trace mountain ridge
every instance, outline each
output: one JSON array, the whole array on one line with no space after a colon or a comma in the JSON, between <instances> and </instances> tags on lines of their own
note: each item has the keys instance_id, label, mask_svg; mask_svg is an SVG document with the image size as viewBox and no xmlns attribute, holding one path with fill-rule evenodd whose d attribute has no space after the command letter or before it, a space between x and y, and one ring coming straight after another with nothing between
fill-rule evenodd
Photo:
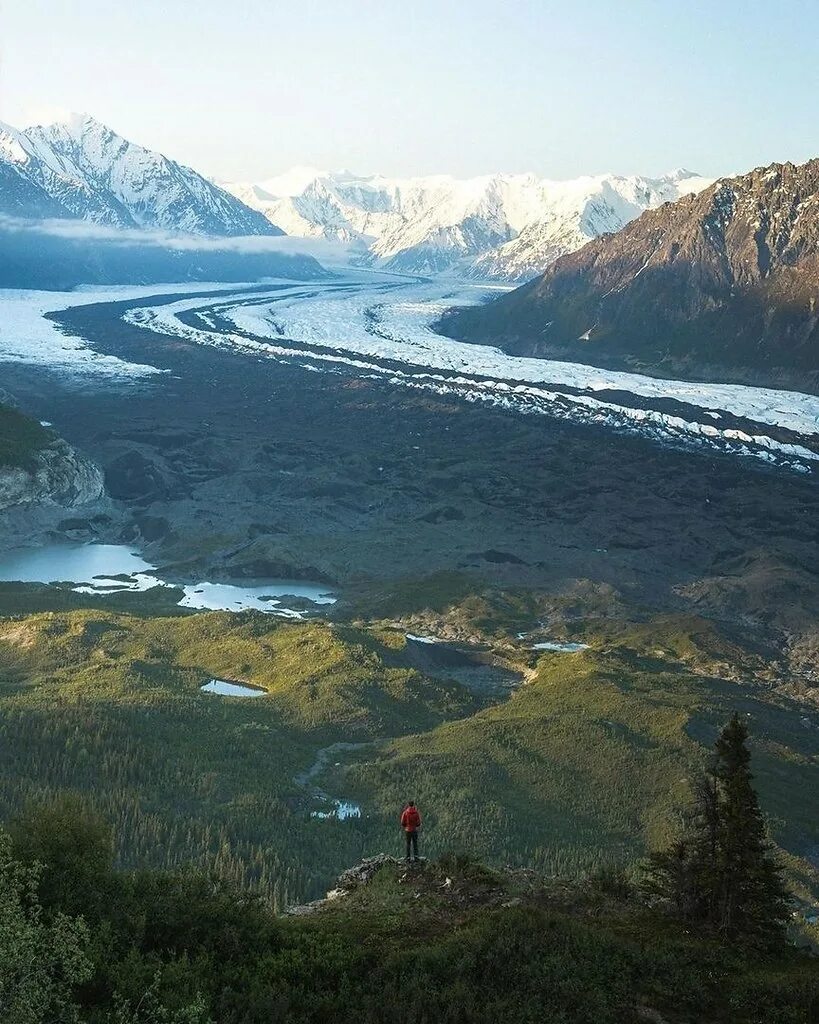
<instances>
[{"instance_id":1,"label":"mountain ridge","mask_svg":"<svg viewBox=\"0 0 819 1024\"><path fill-rule=\"evenodd\" d=\"M481 280L523 281L537 274L556 258L578 248L602 232L617 231L643 211L707 186L710 181L682 168L656 178L605 174L557 182L531 174L495 173L464 179L445 174L395 178L302 166L256 182L220 182L207 179L190 168L126 139L86 114L73 114L60 121L19 130L0 123L0 215L35 220L66 217L115 228L162 230L204 236L288 235L336 240L359 247L361 261L398 273L425 274L454 273Z\"/></svg>"},{"instance_id":2,"label":"mountain ridge","mask_svg":"<svg viewBox=\"0 0 819 1024\"><path fill-rule=\"evenodd\" d=\"M442 332L465 340L497 345L514 354L576 360L667 375L758 382L813 389L819 386L819 158L803 164L775 163L732 178L719 179L707 189L645 213L616 234L599 236L579 251L556 260L539 278L486 306L450 313L441 321Z\"/></svg>"},{"instance_id":3,"label":"mountain ridge","mask_svg":"<svg viewBox=\"0 0 819 1024\"><path fill-rule=\"evenodd\" d=\"M604 231L617 231L643 211L707 186L712 182L682 168L657 178L607 174L560 181L542 179L533 174L491 174L463 180L446 174L412 178L388 178L377 175L357 176L348 172L319 172L312 168L296 168L278 177L255 183L222 183L226 189L282 227L289 234L359 242L371 261L390 270L418 273L435 273L454 270L479 279L521 280L540 272L555 258L576 249Z\"/></svg>"},{"instance_id":4,"label":"mountain ridge","mask_svg":"<svg viewBox=\"0 0 819 1024\"><path fill-rule=\"evenodd\" d=\"M37 220L46 217L78 219L112 227L160 229L207 236L283 235L275 224L190 168L128 140L88 115L72 115L67 121L18 130L0 122L0 214Z\"/></svg>"}]
</instances>

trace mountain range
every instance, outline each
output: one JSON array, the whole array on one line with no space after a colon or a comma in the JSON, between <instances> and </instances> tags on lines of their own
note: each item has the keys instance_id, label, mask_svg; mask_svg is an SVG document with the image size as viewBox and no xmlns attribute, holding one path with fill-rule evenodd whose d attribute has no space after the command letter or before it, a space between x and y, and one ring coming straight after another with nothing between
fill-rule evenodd
<instances>
[{"instance_id":1,"label":"mountain range","mask_svg":"<svg viewBox=\"0 0 819 1024\"><path fill-rule=\"evenodd\" d=\"M402 179L323 172L309 168L296 168L278 177L255 183L224 182L222 187L290 234L358 242L366 259L393 271L427 274L453 270L475 278L520 281L536 275L557 257L573 251L604 232L617 231L644 211L708 186L713 181L682 169L658 178L606 175L557 182L528 174L497 174L461 180L445 175Z\"/></svg>"},{"instance_id":2,"label":"mountain range","mask_svg":"<svg viewBox=\"0 0 819 1024\"><path fill-rule=\"evenodd\" d=\"M156 229L194 235L223 236L279 235L283 232L269 220L188 167L127 140L93 118L83 115L72 115L65 121L20 131L0 122L0 215L37 220L45 218L77 218L110 227Z\"/></svg>"},{"instance_id":3,"label":"mountain range","mask_svg":"<svg viewBox=\"0 0 819 1024\"><path fill-rule=\"evenodd\" d=\"M699 193L644 213L616 234L600 236L576 252L562 256L533 281L487 305L453 312L440 325L446 333L470 341L498 345L515 354L558 358L664 374L783 384L814 391L819 387L819 158L802 165L775 163L740 176L722 179Z\"/></svg>"},{"instance_id":4,"label":"mountain range","mask_svg":"<svg viewBox=\"0 0 819 1024\"><path fill-rule=\"evenodd\" d=\"M75 218L114 228L158 230L197 236L289 235L337 240L360 248L360 260L392 271L423 274L453 272L475 278L519 282L533 277L560 256L577 249L602 233L617 231L644 211L706 187L712 181L682 169L660 177L601 175L556 182L529 174L493 174L463 180L445 175L409 178L389 178L298 167L276 177L253 183L215 182L175 161L128 140L88 115L75 114L55 123L19 130L0 123L0 215L29 220Z\"/></svg>"},{"instance_id":5,"label":"mountain range","mask_svg":"<svg viewBox=\"0 0 819 1024\"><path fill-rule=\"evenodd\" d=\"M682 169L658 178L606 175L556 182L529 174L495 174L465 180L445 175L392 179L300 167L254 184L214 183L192 169L127 140L91 117L71 114L66 120L21 131L0 124L0 286L60 288L82 283L141 283L175 280L245 280L275 276L315 278L324 272L310 256L286 257L263 237L287 235L342 243L362 263L396 272L429 275L441 273L528 283L489 304L445 315L440 329L464 340L501 345L511 353L567 359L664 375L744 380L819 389L819 159L800 166L778 164L714 182ZM237 248L219 248L218 239L262 236Z\"/></svg>"}]
</instances>

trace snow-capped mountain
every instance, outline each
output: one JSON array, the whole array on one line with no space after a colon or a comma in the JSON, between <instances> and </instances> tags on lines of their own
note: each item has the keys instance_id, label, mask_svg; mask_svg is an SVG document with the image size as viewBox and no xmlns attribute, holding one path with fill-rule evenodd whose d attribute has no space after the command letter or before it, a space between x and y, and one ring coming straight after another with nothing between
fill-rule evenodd
<instances>
[{"instance_id":1,"label":"snow-capped mountain","mask_svg":"<svg viewBox=\"0 0 819 1024\"><path fill-rule=\"evenodd\" d=\"M491 175L463 180L448 176L390 179L378 176L358 177L348 172L318 172L311 168L296 168L281 176L257 183L223 183L223 187L292 235L359 241L368 248L371 259L391 269L425 274L455 269L474 277L519 280L536 275L559 256L575 250L602 233L617 231L644 211L708 186L712 181L683 170L658 178L607 175L556 182L530 175Z\"/></svg>"},{"instance_id":2,"label":"snow-capped mountain","mask_svg":"<svg viewBox=\"0 0 819 1024\"><path fill-rule=\"evenodd\" d=\"M283 233L269 219L187 167L125 139L89 116L73 115L65 121L20 131L0 124L0 213L21 217L73 217L115 227L160 229L190 234L222 236L275 235Z\"/></svg>"},{"instance_id":3,"label":"snow-capped mountain","mask_svg":"<svg viewBox=\"0 0 819 1024\"><path fill-rule=\"evenodd\" d=\"M454 271L473 277L523 280L537 274L558 257L579 248L602 233L617 231L644 211L703 188L711 181L682 170L659 178L602 176L555 182L529 174L496 174L461 180L447 175L395 179L297 167L279 176L252 183L214 183L189 168L127 140L89 116L72 114L67 120L20 131L0 124L0 214L31 218L71 217L119 228L142 228L209 236L280 235L334 239L361 247L361 257L391 270L424 274Z\"/></svg>"},{"instance_id":4,"label":"snow-capped mountain","mask_svg":"<svg viewBox=\"0 0 819 1024\"><path fill-rule=\"evenodd\" d=\"M13 217L38 219L65 216L65 207L40 182L42 176L39 170L37 174L31 173L38 162L26 137L20 132L10 126L0 123L0 214Z\"/></svg>"},{"instance_id":5,"label":"snow-capped mountain","mask_svg":"<svg viewBox=\"0 0 819 1024\"><path fill-rule=\"evenodd\" d=\"M540 357L650 373L656 376L760 383L819 392L819 157L800 165L775 163L736 177L719 179L706 189L642 214L617 233L596 238L576 252L561 257L534 280L488 304L447 312L438 328L459 340L496 346L516 356Z\"/></svg>"},{"instance_id":6,"label":"snow-capped mountain","mask_svg":"<svg viewBox=\"0 0 819 1024\"><path fill-rule=\"evenodd\" d=\"M617 232L647 209L653 209L691 193L698 193L714 181L681 169L656 179L635 176L627 177L607 175L560 182L542 181L537 184L537 195L544 214L525 225L514 239L477 257L470 271L476 277L494 277L519 281L535 277L559 257L579 249L592 239L604 234Z\"/></svg>"}]
</instances>

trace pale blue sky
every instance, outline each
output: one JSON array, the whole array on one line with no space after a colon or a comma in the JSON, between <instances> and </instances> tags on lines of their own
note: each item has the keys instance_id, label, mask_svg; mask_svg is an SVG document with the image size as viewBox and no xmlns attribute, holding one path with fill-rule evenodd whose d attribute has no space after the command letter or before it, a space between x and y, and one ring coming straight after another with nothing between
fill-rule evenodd
<instances>
[{"instance_id":1,"label":"pale blue sky","mask_svg":"<svg viewBox=\"0 0 819 1024\"><path fill-rule=\"evenodd\" d=\"M87 111L126 135L218 177L259 179L298 163L394 175L445 172L461 175L530 170L557 178L604 171L656 173L683 165L708 175L740 171L777 159L803 160L819 152L819 0L529 0L379 0L130 0L0 0L0 119L19 125L57 108Z\"/></svg>"}]
</instances>

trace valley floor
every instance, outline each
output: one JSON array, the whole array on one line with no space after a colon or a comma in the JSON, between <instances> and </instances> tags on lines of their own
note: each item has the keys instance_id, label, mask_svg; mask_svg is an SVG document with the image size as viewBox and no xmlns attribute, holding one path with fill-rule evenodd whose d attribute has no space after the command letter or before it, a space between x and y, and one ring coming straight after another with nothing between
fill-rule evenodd
<instances>
[{"instance_id":1,"label":"valley floor","mask_svg":"<svg viewBox=\"0 0 819 1024\"><path fill-rule=\"evenodd\" d=\"M497 294L499 289L443 280L432 281L347 269L332 281L297 283L282 281L254 287L230 286L197 289L181 298L149 296L144 289L99 290L48 298L46 293L10 293L0 304L12 329L3 354L8 358L60 367L65 373L107 379L149 378L158 368L141 359L114 358L97 340L86 346L83 310L96 314L100 300L109 299L108 316L156 334L210 346L241 356L299 365L309 370L388 380L392 386L432 392L530 414L539 414L657 438L662 442L748 455L808 473L819 456L819 399L814 395L740 385L696 383L651 377L568 362L511 356L495 348L460 343L435 332L433 323L450 307L476 304ZM58 310L64 302L68 312L43 318L49 307ZM140 298L125 306L115 303L116 298Z\"/></svg>"},{"instance_id":2,"label":"valley floor","mask_svg":"<svg viewBox=\"0 0 819 1024\"><path fill-rule=\"evenodd\" d=\"M18 356L3 367L3 387L103 467L109 498L91 514L79 509L34 521L53 539L130 543L180 581L287 578L322 581L340 595L329 624L280 624L263 615L187 615L162 595L72 595L59 588L3 585L0 648L7 814L21 795L40 799L66 787L90 795L124 826L122 862L135 863L163 848L174 865L193 854L281 900L316 894L341 866L395 839L394 814L409 789L430 809L436 848L484 843L491 858L573 871L609 857L632 859L671 828L687 770L702 761L720 723L735 706L750 716L759 747L762 798L804 895L816 885L817 658L819 631L816 398L747 388L705 388L521 360L436 339L427 322L463 294L419 281L356 279L303 287L283 282L245 290L201 289L194 295L103 294L42 319L42 296L25 335L43 358ZM512 695L476 695L453 670L442 677L406 645L405 633L480 645L529 680ZM328 766L315 785L363 808L363 818L319 819L297 779L328 745L364 742ZM245 701L198 692L209 678L276 687L269 699ZM19 516L2 525L4 547L32 538ZM590 649L570 654L531 648L552 641L586 642Z\"/></svg>"}]
</instances>

